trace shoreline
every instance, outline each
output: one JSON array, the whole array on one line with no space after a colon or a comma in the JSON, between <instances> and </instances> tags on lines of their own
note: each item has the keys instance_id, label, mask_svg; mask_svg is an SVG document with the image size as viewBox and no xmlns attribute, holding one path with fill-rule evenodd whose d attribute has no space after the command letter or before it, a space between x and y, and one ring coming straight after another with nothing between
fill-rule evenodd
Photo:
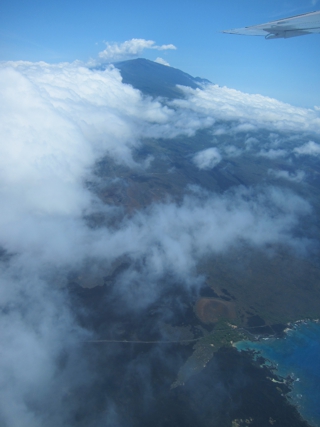
<instances>
[{"instance_id":1,"label":"shoreline","mask_svg":"<svg viewBox=\"0 0 320 427\"><path fill-rule=\"evenodd\" d=\"M272 352L272 343L279 340L283 343L291 331L299 333L299 328L310 325L315 325L320 323L320 319L305 318L292 322L287 323L282 335L265 337L261 336L257 336L253 339L248 336L248 338L231 344L240 352L252 352L253 360L259 363L263 360L260 367L268 369L271 375L270 380L275 383L283 384L289 388L288 392L284 393L289 403L296 407L302 419L306 421L310 426L315 427L319 425L319 418L314 410L306 405L311 400L307 398L307 394L305 391L309 389L306 384L309 379L308 374L303 375L305 372L302 364L301 367L301 372L297 371L297 366L292 365L292 371L290 368L290 363L286 364L281 364L281 359L269 357ZM271 345L268 346L269 339Z\"/></svg>"},{"instance_id":2,"label":"shoreline","mask_svg":"<svg viewBox=\"0 0 320 427\"><path fill-rule=\"evenodd\" d=\"M302 325L306 325L309 323L320 323L320 319L316 318L318 319L305 318L307 319L302 319L292 322L288 322L286 327L283 332L286 333L287 333L292 330L295 330L297 326Z\"/></svg>"}]
</instances>

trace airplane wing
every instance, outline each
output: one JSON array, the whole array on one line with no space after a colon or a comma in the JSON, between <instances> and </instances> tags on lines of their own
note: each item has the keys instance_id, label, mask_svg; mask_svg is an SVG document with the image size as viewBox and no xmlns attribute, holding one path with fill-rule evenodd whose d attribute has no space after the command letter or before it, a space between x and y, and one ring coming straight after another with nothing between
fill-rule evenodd
<instances>
[{"instance_id":1,"label":"airplane wing","mask_svg":"<svg viewBox=\"0 0 320 427\"><path fill-rule=\"evenodd\" d=\"M263 24L241 28L223 31L223 33L258 36L265 36L266 39L286 38L315 33L320 33L320 11L316 11L304 14L269 22Z\"/></svg>"}]
</instances>

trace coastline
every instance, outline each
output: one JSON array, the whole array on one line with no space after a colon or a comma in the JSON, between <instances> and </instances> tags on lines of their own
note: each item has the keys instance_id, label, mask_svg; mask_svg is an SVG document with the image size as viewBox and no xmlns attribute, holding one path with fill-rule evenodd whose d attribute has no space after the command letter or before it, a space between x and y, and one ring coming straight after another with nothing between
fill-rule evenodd
<instances>
[{"instance_id":1,"label":"coastline","mask_svg":"<svg viewBox=\"0 0 320 427\"><path fill-rule=\"evenodd\" d=\"M316 318L317 319L307 318L306 319L302 319L292 322L288 322L286 327L283 332L286 333L287 333L292 330L293 330L298 326L302 325L306 325L309 323L314 323L318 324L320 323L320 319Z\"/></svg>"},{"instance_id":2,"label":"coastline","mask_svg":"<svg viewBox=\"0 0 320 427\"><path fill-rule=\"evenodd\" d=\"M312 360L309 366L305 367L297 362L298 355L305 352L308 357L308 335L316 334L320 336L320 319L300 319L294 322L288 322L281 335L275 336L256 336L252 338L248 335L248 339L236 342L232 344L239 352L246 351L252 352L253 358L260 366L268 369L272 375L269 379L273 382L286 385L289 390L285 395L290 404L295 406L303 419L308 422L311 426L320 427L320 414L316 407L312 407L310 400L317 398L312 394L314 380L313 376L320 376L320 364L319 367L319 372L311 370ZM320 346L320 340L314 344ZM298 340L298 344L294 343Z\"/></svg>"}]
</instances>

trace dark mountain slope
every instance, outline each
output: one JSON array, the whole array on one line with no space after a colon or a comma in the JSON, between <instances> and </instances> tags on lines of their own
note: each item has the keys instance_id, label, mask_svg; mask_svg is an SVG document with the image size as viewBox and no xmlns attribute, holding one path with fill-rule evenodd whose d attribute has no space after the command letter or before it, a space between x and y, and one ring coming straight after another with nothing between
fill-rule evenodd
<instances>
[{"instance_id":1,"label":"dark mountain slope","mask_svg":"<svg viewBox=\"0 0 320 427\"><path fill-rule=\"evenodd\" d=\"M197 77L195 78L188 74L178 69L167 66L142 58L115 63L114 66L120 70L123 80L123 82L129 84L143 92L144 94L156 97L158 96L170 98L180 98L184 96L176 85L181 85L190 87L195 89L204 83L210 83L208 80Z\"/></svg>"}]
</instances>

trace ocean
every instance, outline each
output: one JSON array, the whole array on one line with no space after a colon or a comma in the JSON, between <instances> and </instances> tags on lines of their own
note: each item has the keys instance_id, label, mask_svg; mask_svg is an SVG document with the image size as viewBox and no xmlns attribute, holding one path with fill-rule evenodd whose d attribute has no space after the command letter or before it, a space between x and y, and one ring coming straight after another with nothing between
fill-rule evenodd
<instances>
[{"instance_id":1,"label":"ocean","mask_svg":"<svg viewBox=\"0 0 320 427\"><path fill-rule=\"evenodd\" d=\"M284 378L289 375L294 379L292 391L289 395L289 399L295 404L303 418L316 427L320 427L320 323L309 321L295 323L293 327L287 331L285 338L270 338L257 341L243 341L236 343L236 347L239 351L244 350L254 350L259 351L264 358L277 368L276 374Z\"/></svg>"}]
</instances>

